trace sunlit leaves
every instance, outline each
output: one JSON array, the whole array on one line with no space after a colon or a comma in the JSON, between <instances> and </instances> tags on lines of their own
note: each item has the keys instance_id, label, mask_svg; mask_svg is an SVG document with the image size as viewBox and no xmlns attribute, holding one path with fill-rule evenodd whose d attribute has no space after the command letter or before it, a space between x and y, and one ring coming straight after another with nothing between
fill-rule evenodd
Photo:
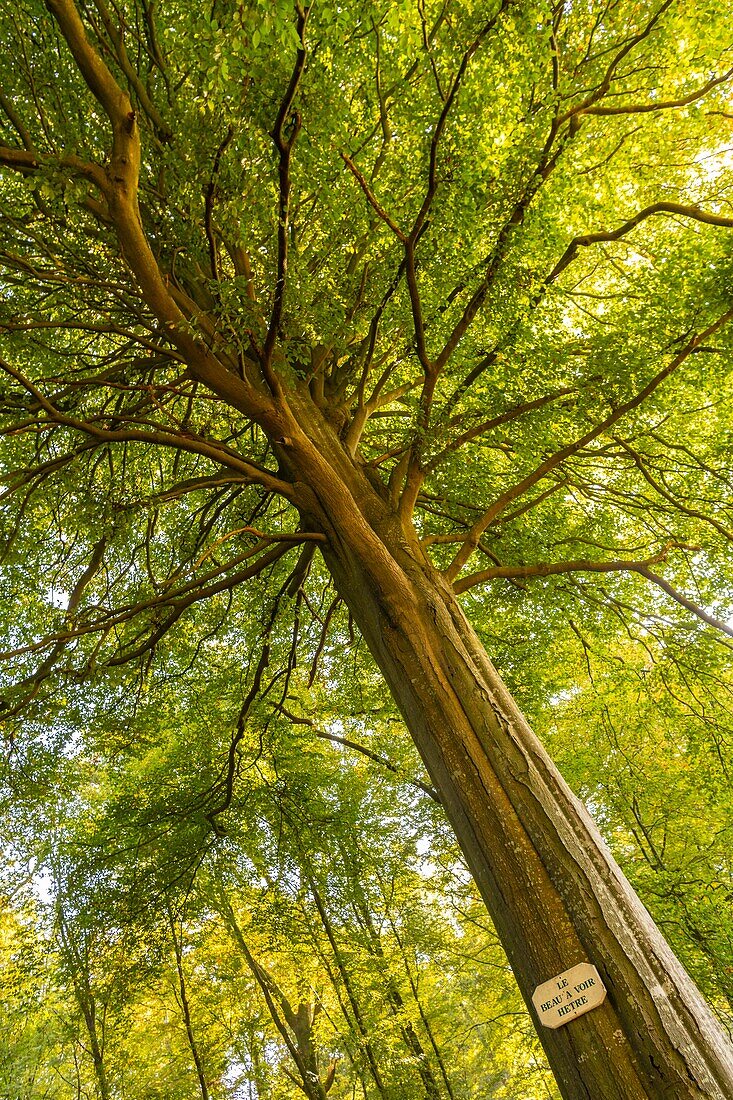
<instances>
[{"instance_id":1,"label":"sunlit leaves","mask_svg":"<svg viewBox=\"0 0 733 1100\"><path fill-rule=\"evenodd\" d=\"M268 388L257 373L280 272L285 282L272 369L339 432L348 455L379 489L379 508L395 504L406 458L424 479L413 521L435 566L446 568L472 524L512 487L551 466L489 523L466 571L504 570L461 598L492 656L592 811L650 907L721 1012L730 993L729 894L729 648L708 620L731 626L730 338L721 327L638 406L632 400L730 306L730 228L696 215L730 216L729 51L721 5L325 2L310 9L302 35L292 3L122 3L107 21L103 2L83 6L88 35L134 104L142 145L138 213L164 289L228 378ZM521 1011L413 750L320 560L295 541L306 517L270 488L283 472L288 445L194 379L119 245L106 201L83 162L109 170L111 128L40 1L28 0L2 16L2 215L2 592L6 642L1 701L8 746L7 795L37 898L17 905L0 950L33 991L41 979L16 942L48 943L55 983L35 1015L10 982L8 1060L37 1067L31 1047L47 1027L48 1096L95 1088L90 1029L75 989L81 975L109 1014L110 1076L121 1095L187 1098L197 1088L165 909L175 916L201 1051L219 1095L293 1096L287 1045L225 917L228 902L255 957L293 1003L323 1002L314 1042L339 1060L332 1096L380 1091L366 1052L370 1042L394 1096L412 1097L425 1085L407 1024L422 1038L436 1079L443 1080L420 1005L455 1076L456 1096L536 1097L540 1074ZM286 265L282 262L282 165L272 131L302 50L306 57L284 133L291 141ZM473 301L479 304L427 395L424 379ZM64 956L46 889L64 906L71 937ZM664 201L686 209L659 211L614 237L639 211ZM73 938L90 948L85 970L67 949ZM405 243L423 210L410 273ZM360 1032L347 981L367 1021ZM57 877L41 888L37 860ZM633 567L654 558L657 580Z\"/></svg>"}]
</instances>

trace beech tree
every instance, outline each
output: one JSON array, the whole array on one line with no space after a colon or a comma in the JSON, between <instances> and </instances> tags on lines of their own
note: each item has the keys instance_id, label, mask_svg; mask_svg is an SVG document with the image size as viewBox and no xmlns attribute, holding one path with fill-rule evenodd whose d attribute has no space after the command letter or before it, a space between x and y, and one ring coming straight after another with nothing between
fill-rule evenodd
<instances>
[{"instance_id":1,"label":"beech tree","mask_svg":"<svg viewBox=\"0 0 733 1100\"><path fill-rule=\"evenodd\" d=\"M553 1031L538 1023L539 1036L564 1098L727 1097L733 1090L733 1058L726 1038L505 687L473 625L499 636L512 599L543 577L573 582L564 615L579 635L606 610L675 622L688 639L731 636L729 477L725 472L730 345L730 51L723 5L663 3L312 3L214 2L206 12L180 2L23 0L2 15L2 325L5 594L10 609L2 710L13 752L34 728L54 726L42 749L84 722L103 683L143 688L148 669L171 658L171 637L188 652L171 674L196 678L223 648L243 648L240 722L198 808L214 840L224 835L240 775L238 748L261 697L298 722L287 695L300 650L328 685L327 647L343 643L343 605L397 703L493 920L528 1007L535 987L582 961L595 964L609 992L604 1005ZM256 645L250 623L263 615L254 579L273 579ZM545 646L544 631L526 617L527 638ZM285 631L290 641L275 668L272 649Z\"/></svg>"}]
</instances>

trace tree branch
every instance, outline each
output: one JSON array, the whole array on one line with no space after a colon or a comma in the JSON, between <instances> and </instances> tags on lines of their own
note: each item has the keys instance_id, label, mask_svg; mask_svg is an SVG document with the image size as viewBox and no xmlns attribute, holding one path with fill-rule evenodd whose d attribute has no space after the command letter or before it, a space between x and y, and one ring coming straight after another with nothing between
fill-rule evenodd
<instances>
[{"instance_id":1,"label":"tree branch","mask_svg":"<svg viewBox=\"0 0 733 1100\"><path fill-rule=\"evenodd\" d=\"M454 591L459 594L479 585L495 579L512 579L544 577L573 572L641 572L651 565L665 561L671 549L699 550L701 547L670 541L658 553L645 560L622 559L610 561L578 560L550 563L538 563L526 565L499 565L481 571L459 580L454 585Z\"/></svg>"},{"instance_id":2,"label":"tree branch","mask_svg":"<svg viewBox=\"0 0 733 1100\"><path fill-rule=\"evenodd\" d=\"M697 207L673 202L661 201L646 207L614 231L603 231L577 236L571 241L563 255L545 281L548 284L554 281L574 259L579 249L584 248L596 243L615 241L626 235L644 220L657 214L677 215L715 226L733 227L733 219L701 210Z\"/></svg>"},{"instance_id":3,"label":"tree branch","mask_svg":"<svg viewBox=\"0 0 733 1100\"><path fill-rule=\"evenodd\" d=\"M171 128L162 118L149 96L144 84L130 62L125 45L122 31L115 22L111 13L104 0L94 0L95 5L100 14L103 25L112 44L115 56L122 72L133 90L141 107L152 123L162 142L169 142L173 136Z\"/></svg>"},{"instance_id":4,"label":"tree branch","mask_svg":"<svg viewBox=\"0 0 733 1100\"><path fill-rule=\"evenodd\" d=\"M651 379L649 383L633 397L616 408L602 422L578 439L564 447L543 461L533 472L502 494L474 525L464 543L445 573L446 578L451 582L455 581L463 567L473 553L482 534L507 506L567 459L604 433L623 417L643 403L706 339L725 325L733 316L732 307L705 329L691 338L679 353Z\"/></svg>"},{"instance_id":5,"label":"tree branch","mask_svg":"<svg viewBox=\"0 0 733 1100\"><path fill-rule=\"evenodd\" d=\"M293 500L294 487L282 481L269 471L239 456L230 448L200 438L187 431L169 432L164 429L149 431L131 428L116 430L99 427L87 421L79 420L63 412L47 399L37 387L11 365L0 359L0 369L18 381L22 387L35 397L41 407L53 423L66 426L105 442L130 442L134 441L164 446L201 455L240 474L270 490Z\"/></svg>"},{"instance_id":6,"label":"tree branch","mask_svg":"<svg viewBox=\"0 0 733 1100\"><path fill-rule=\"evenodd\" d=\"M649 472L645 458L626 441L618 437L613 437L616 441L629 455L644 479L660 496L673 506L673 508L692 518L698 519L710 525L729 541L733 542L733 532L712 516L707 515L699 510L691 508L684 504L674 496Z\"/></svg>"},{"instance_id":7,"label":"tree branch","mask_svg":"<svg viewBox=\"0 0 733 1100\"><path fill-rule=\"evenodd\" d=\"M407 235L400 228L380 203L374 194L366 179L351 158L343 150L340 154L345 164L359 184L368 201L379 217L392 231L404 245L407 241Z\"/></svg>"},{"instance_id":8,"label":"tree branch","mask_svg":"<svg viewBox=\"0 0 733 1100\"><path fill-rule=\"evenodd\" d=\"M702 98L715 87L730 80L733 76L733 67L718 77L712 78L698 90L678 99L661 101L653 103L620 105L616 106L597 106L586 109L582 112L589 115L608 116L650 113L684 107Z\"/></svg>"},{"instance_id":9,"label":"tree branch","mask_svg":"<svg viewBox=\"0 0 733 1100\"><path fill-rule=\"evenodd\" d=\"M659 587L678 603L697 617L703 621L729 636L733 638L733 627L719 620L697 604L682 594L667 581L646 566L642 566L635 571Z\"/></svg>"},{"instance_id":10,"label":"tree branch","mask_svg":"<svg viewBox=\"0 0 733 1100\"><path fill-rule=\"evenodd\" d=\"M281 103L273 130L272 137L279 154L278 173L279 184L278 205L278 245L277 274L270 320L264 344L262 359L263 374L273 394L280 394L282 390L281 384L272 369L272 358L281 323L284 303L287 273L289 233L290 173L292 151L301 127L301 118L298 111L292 112L294 100L305 68L306 54L304 35L310 8L303 10L298 2L297 7L297 32L300 44L288 87ZM285 136L285 126L292 117L293 123L290 134Z\"/></svg>"},{"instance_id":11,"label":"tree branch","mask_svg":"<svg viewBox=\"0 0 733 1100\"><path fill-rule=\"evenodd\" d=\"M120 88L104 62L91 44L73 0L46 0L47 7L54 17L87 85L106 113L112 128L112 146L109 164L99 185L105 196L122 251L135 276L146 303L163 325L171 341L181 351L195 376L230 405L278 433L277 417L269 400L238 374L239 363L223 352L224 362L214 355L202 338L191 333L189 322L174 300L163 278L143 228L137 199L141 156L140 136L136 116L127 93Z\"/></svg>"},{"instance_id":12,"label":"tree branch","mask_svg":"<svg viewBox=\"0 0 733 1100\"><path fill-rule=\"evenodd\" d=\"M435 789L419 780L411 779L403 776L401 768L392 761L361 744L349 739L318 728L312 720L293 714L281 704L276 709L295 724L307 726L319 738L343 746L359 753L395 774L400 775L408 784L417 788L427 795L438 804L441 804L439 796Z\"/></svg>"},{"instance_id":13,"label":"tree branch","mask_svg":"<svg viewBox=\"0 0 733 1100\"><path fill-rule=\"evenodd\" d=\"M528 412L538 409L564 396L578 392L576 387L565 387L535 399L517 404L503 413L482 422L467 430L455 439L438 453L425 468L427 473L432 473L445 458L465 444L492 430L521 416Z\"/></svg>"},{"instance_id":14,"label":"tree branch","mask_svg":"<svg viewBox=\"0 0 733 1100\"><path fill-rule=\"evenodd\" d=\"M582 113L587 113L591 107L606 95L611 86L615 72L620 64L636 46L647 38L668 8L672 5L673 0L665 0L652 15L642 30L629 37L610 62L600 84L594 89L590 93L582 103L576 107L571 109L558 120L563 122Z\"/></svg>"}]
</instances>

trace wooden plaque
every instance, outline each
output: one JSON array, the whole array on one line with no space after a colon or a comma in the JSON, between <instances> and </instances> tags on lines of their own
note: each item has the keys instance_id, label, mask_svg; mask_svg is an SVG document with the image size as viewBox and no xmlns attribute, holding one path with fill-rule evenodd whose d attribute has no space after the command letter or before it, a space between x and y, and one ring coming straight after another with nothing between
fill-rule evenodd
<instances>
[{"instance_id":1,"label":"wooden plaque","mask_svg":"<svg viewBox=\"0 0 733 1100\"><path fill-rule=\"evenodd\" d=\"M599 1006L606 998L606 990L595 967L588 963L580 963L537 987L532 997L532 1001L540 1021L545 1026L555 1029L560 1027L581 1015Z\"/></svg>"}]
</instances>

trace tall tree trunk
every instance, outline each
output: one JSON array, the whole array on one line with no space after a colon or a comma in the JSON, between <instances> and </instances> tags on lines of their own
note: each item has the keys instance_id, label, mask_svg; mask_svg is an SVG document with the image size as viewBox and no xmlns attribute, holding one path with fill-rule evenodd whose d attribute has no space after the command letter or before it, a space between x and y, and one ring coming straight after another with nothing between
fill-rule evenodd
<instances>
[{"instance_id":1,"label":"tall tree trunk","mask_svg":"<svg viewBox=\"0 0 733 1100\"><path fill-rule=\"evenodd\" d=\"M409 959L402 939L392 917L388 915L390 926L394 937L398 945L403 964L405 974L408 980L412 995L425 1031L434 1053L450 1100L455 1100L455 1095L452 1087L443 1056L434 1033L432 1026L423 1006L418 990L417 979L413 977Z\"/></svg>"},{"instance_id":2,"label":"tall tree trunk","mask_svg":"<svg viewBox=\"0 0 733 1100\"><path fill-rule=\"evenodd\" d=\"M352 887L354 894L352 906L358 919L367 932L369 951L380 961L386 998L392 1014L398 1022L403 1040L414 1062L424 1087L426 1100L440 1100L442 1093L419 1037L406 1013L404 1000L394 977L390 972L379 933L374 924L367 900L358 880L358 865L356 860L352 858L351 863L357 871ZM348 867L349 855L341 848L343 864Z\"/></svg>"},{"instance_id":3,"label":"tall tree trunk","mask_svg":"<svg viewBox=\"0 0 733 1100\"><path fill-rule=\"evenodd\" d=\"M170 901L166 898L167 915L173 943L178 980L178 998L184 1021L187 1038L194 1064L202 1100L211 1100L202 1059L194 1034L183 965L182 936L180 940L176 930L174 916Z\"/></svg>"},{"instance_id":4,"label":"tall tree trunk","mask_svg":"<svg viewBox=\"0 0 733 1100\"><path fill-rule=\"evenodd\" d=\"M693 1100L728 1100L733 1094L733 1052L720 1026L618 867L588 813L563 780L506 689L447 583L425 557L411 524L402 522L388 499L346 453L337 436L306 397L289 394L288 436L278 450L281 464L297 485L304 519L328 535L323 554L339 592L349 608L389 686L436 787L499 934L565 1100ZM537 985L585 960L596 966L609 993L603 1005L553 1031L538 1022L530 999Z\"/></svg>"},{"instance_id":5,"label":"tall tree trunk","mask_svg":"<svg viewBox=\"0 0 733 1100\"><path fill-rule=\"evenodd\" d=\"M365 1056L373 1079L379 1093L384 1099L388 1096L388 1090L382 1077L377 1058L369 1038L369 1032L347 968L335 937L333 928L319 891L313 879L308 876L307 881L335 960L337 969L343 983L351 1010L352 1020L342 1004L345 1019L353 1031Z\"/></svg>"},{"instance_id":6,"label":"tall tree trunk","mask_svg":"<svg viewBox=\"0 0 733 1100\"><path fill-rule=\"evenodd\" d=\"M98 1023L97 1000L92 990L89 961L86 947L80 947L72 929L67 922L63 909L63 895L59 889L57 900L57 911L60 943L64 960L70 975L76 1000L83 1017L89 1041L89 1050L92 1058L96 1087L100 1100L110 1100L110 1092L104 1056L104 1022L100 1027Z\"/></svg>"},{"instance_id":7,"label":"tall tree trunk","mask_svg":"<svg viewBox=\"0 0 733 1100\"><path fill-rule=\"evenodd\" d=\"M315 1016L315 1004L301 1002L295 1010L267 969L255 959L250 950L233 908L223 889L217 899L217 906L233 938L240 950L263 995L271 1017L284 1042L299 1076L300 1081L286 1069L286 1073L297 1085L309 1100L326 1100L328 1090L327 1083L321 1080L319 1061L313 1027Z\"/></svg>"}]
</instances>

